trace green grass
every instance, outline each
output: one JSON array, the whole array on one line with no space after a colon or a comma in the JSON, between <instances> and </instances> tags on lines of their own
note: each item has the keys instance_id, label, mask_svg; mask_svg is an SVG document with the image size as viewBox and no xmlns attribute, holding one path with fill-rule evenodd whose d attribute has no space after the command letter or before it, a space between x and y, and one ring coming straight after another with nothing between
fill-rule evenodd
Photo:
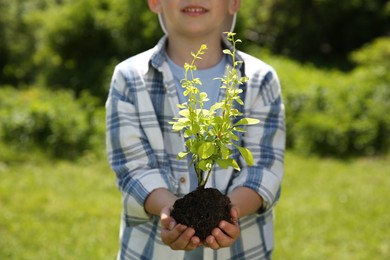
<instances>
[{"instance_id":1,"label":"green grass","mask_svg":"<svg viewBox=\"0 0 390 260\"><path fill-rule=\"evenodd\" d=\"M288 152L286 160L286 171L283 186L282 198L276 209L276 242L275 259L362 259L390 259L390 210L389 206L390 184L390 162L388 158L376 159L370 158L341 161L333 159L304 158Z\"/></svg>"},{"instance_id":2,"label":"green grass","mask_svg":"<svg viewBox=\"0 0 390 260\"><path fill-rule=\"evenodd\" d=\"M22 160L0 160L0 259L114 259L118 248L118 235L120 212L120 195L116 188L113 174L104 159L85 158L79 162L59 161L45 161L45 156L32 154ZM286 171L284 180L282 197L276 209L276 249L273 259L390 259L390 210L388 204L390 181L390 163L388 158L376 159L366 158L343 161L331 159L307 158L288 152L286 158Z\"/></svg>"},{"instance_id":3,"label":"green grass","mask_svg":"<svg viewBox=\"0 0 390 260\"><path fill-rule=\"evenodd\" d=\"M24 163L8 165L0 162L0 259L115 259L118 243L118 234L120 207L120 196L115 185L114 176L104 160L88 161L80 163L68 162L44 162L38 160L38 162L29 161Z\"/></svg>"}]
</instances>

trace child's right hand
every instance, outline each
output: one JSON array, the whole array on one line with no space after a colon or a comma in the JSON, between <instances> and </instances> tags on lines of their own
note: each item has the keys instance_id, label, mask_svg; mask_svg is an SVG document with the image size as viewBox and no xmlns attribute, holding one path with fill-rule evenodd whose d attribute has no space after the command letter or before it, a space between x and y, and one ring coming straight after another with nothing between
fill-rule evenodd
<instances>
[{"instance_id":1,"label":"child's right hand","mask_svg":"<svg viewBox=\"0 0 390 260\"><path fill-rule=\"evenodd\" d=\"M181 224L176 224L176 222L170 215L171 209L171 205L163 208L160 215L161 225L162 226L161 233L161 238L164 244L168 245L171 249L176 250L184 250L189 251L195 249L201 245L200 239L194 235L195 231L194 229Z\"/></svg>"}]
</instances>

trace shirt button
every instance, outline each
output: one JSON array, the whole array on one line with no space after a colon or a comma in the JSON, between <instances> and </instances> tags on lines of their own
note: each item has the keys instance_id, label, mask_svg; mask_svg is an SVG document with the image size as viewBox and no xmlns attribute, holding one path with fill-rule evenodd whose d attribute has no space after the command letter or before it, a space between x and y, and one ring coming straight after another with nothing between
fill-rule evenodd
<instances>
[{"instance_id":1,"label":"shirt button","mask_svg":"<svg viewBox=\"0 0 390 260\"><path fill-rule=\"evenodd\" d=\"M180 180L181 183L185 183L186 181L185 177L181 177Z\"/></svg>"}]
</instances>

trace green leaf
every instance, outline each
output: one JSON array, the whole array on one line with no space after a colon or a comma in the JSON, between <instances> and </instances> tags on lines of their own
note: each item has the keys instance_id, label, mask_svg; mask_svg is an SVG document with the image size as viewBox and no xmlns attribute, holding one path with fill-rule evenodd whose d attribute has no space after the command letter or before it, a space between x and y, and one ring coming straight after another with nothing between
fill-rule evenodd
<instances>
[{"instance_id":1,"label":"green leaf","mask_svg":"<svg viewBox=\"0 0 390 260\"><path fill-rule=\"evenodd\" d=\"M217 165L223 169L227 169L230 165L231 167L231 164L229 160L232 160L230 159L217 159L216 161Z\"/></svg>"},{"instance_id":2,"label":"green leaf","mask_svg":"<svg viewBox=\"0 0 390 260\"><path fill-rule=\"evenodd\" d=\"M229 138L236 141L239 141L239 139L235 134L231 133L229 133Z\"/></svg>"},{"instance_id":3,"label":"green leaf","mask_svg":"<svg viewBox=\"0 0 390 260\"><path fill-rule=\"evenodd\" d=\"M223 118L221 116L217 116L214 118L214 122L217 124L222 124L223 122Z\"/></svg>"},{"instance_id":4,"label":"green leaf","mask_svg":"<svg viewBox=\"0 0 390 260\"><path fill-rule=\"evenodd\" d=\"M201 129L200 126L195 124L194 126L193 124L192 130L192 134L194 134L199 133Z\"/></svg>"},{"instance_id":5,"label":"green leaf","mask_svg":"<svg viewBox=\"0 0 390 260\"><path fill-rule=\"evenodd\" d=\"M244 147L236 146L238 149L240 153L243 157L246 163L250 166L252 166L254 163L254 159L252 154L249 149L245 148Z\"/></svg>"},{"instance_id":6,"label":"green leaf","mask_svg":"<svg viewBox=\"0 0 390 260\"><path fill-rule=\"evenodd\" d=\"M193 133L191 129L187 129L184 133L184 137L187 138L191 136L192 136Z\"/></svg>"},{"instance_id":7,"label":"green leaf","mask_svg":"<svg viewBox=\"0 0 390 260\"><path fill-rule=\"evenodd\" d=\"M243 128L237 127L233 127L233 130L239 132L246 132Z\"/></svg>"},{"instance_id":8,"label":"green leaf","mask_svg":"<svg viewBox=\"0 0 390 260\"><path fill-rule=\"evenodd\" d=\"M215 104L211 106L210 111L214 111L221 108L223 106L223 102L216 102Z\"/></svg>"},{"instance_id":9,"label":"green leaf","mask_svg":"<svg viewBox=\"0 0 390 260\"><path fill-rule=\"evenodd\" d=\"M242 77L241 76L240 81L241 84L246 82L250 80L249 79L248 77Z\"/></svg>"},{"instance_id":10,"label":"green leaf","mask_svg":"<svg viewBox=\"0 0 390 260\"><path fill-rule=\"evenodd\" d=\"M210 113L210 111L206 109L202 109L201 111L201 115L202 115L204 116L199 119L202 120L204 120L202 121L206 120L206 118Z\"/></svg>"},{"instance_id":11,"label":"green leaf","mask_svg":"<svg viewBox=\"0 0 390 260\"><path fill-rule=\"evenodd\" d=\"M221 148L221 155L222 159L227 159L232 153L231 149L228 148L224 145L222 145Z\"/></svg>"},{"instance_id":12,"label":"green leaf","mask_svg":"<svg viewBox=\"0 0 390 260\"><path fill-rule=\"evenodd\" d=\"M234 159L217 159L216 162L218 166L224 169L227 169L229 166L232 167L238 171L240 171L240 168L237 163Z\"/></svg>"},{"instance_id":13,"label":"green leaf","mask_svg":"<svg viewBox=\"0 0 390 260\"><path fill-rule=\"evenodd\" d=\"M242 105L243 107L244 103L241 99L242 98L237 97L235 100L241 105Z\"/></svg>"},{"instance_id":14,"label":"green leaf","mask_svg":"<svg viewBox=\"0 0 390 260\"><path fill-rule=\"evenodd\" d=\"M206 172L210 171L213 165L212 162L212 160L202 160L198 163L197 167L203 171Z\"/></svg>"},{"instance_id":15,"label":"green leaf","mask_svg":"<svg viewBox=\"0 0 390 260\"><path fill-rule=\"evenodd\" d=\"M199 97L201 101L207 98L207 93L205 92L201 92L199 95Z\"/></svg>"},{"instance_id":16,"label":"green leaf","mask_svg":"<svg viewBox=\"0 0 390 260\"><path fill-rule=\"evenodd\" d=\"M179 111L179 115L180 115L184 117L188 118L190 113L188 109L184 109Z\"/></svg>"},{"instance_id":17,"label":"green leaf","mask_svg":"<svg viewBox=\"0 0 390 260\"><path fill-rule=\"evenodd\" d=\"M187 108L187 103L185 102L181 104L178 104L177 106L178 108L183 109Z\"/></svg>"},{"instance_id":18,"label":"green leaf","mask_svg":"<svg viewBox=\"0 0 390 260\"><path fill-rule=\"evenodd\" d=\"M237 109L231 109L231 111L230 111L232 116L239 116L243 114Z\"/></svg>"},{"instance_id":19,"label":"green leaf","mask_svg":"<svg viewBox=\"0 0 390 260\"><path fill-rule=\"evenodd\" d=\"M214 154L215 150L215 147L212 142L206 142L201 144L198 150L198 153L202 159L206 159L210 157Z\"/></svg>"},{"instance_id":20,"label":"green leaf","mask_svg":"<svg viewBox=\"0 0 390 260\"><path fill-rule=\"evenodd\" d=\"M189 153L190 152L179 152L177 156L178 159L182 159L186 157Z\"/></svg>"},{"instance_id":21,"label":"green leaf","mask_svg":"<svg viewBox=\"0 0 390 260\"><path fill-rule=\"evenodd\" d=\"M201 85L202 85L202 83L200 79L198 78L194 78L193 80L194 84Z\"/></svg>"},{"instance_id":22,"label":"green leaf","mask_svg":"<svg viewBox=\"0 0 390 260\"><path fill-rule=\"evenodd\" d=\"M233 55L233 54L229 49L225 49L224 48L223 53L229 55Z\"/></svg>"},{"instance_id":23,"label":"green leaf","mask_svg":"<svg viewBox=\"0 0 390 260\"><path fill-rule=\"evenodd\" d=\"M179 131L183 130L186 126L186 125L180 122L175 122L172 127L173 130L175 131Z\"/></svg>"},{"instance_id":24,"label":"green leaf","mask_svg":"<svg viewBox=\"0 0 390 260\"><path fill-rule=\"evenodd\" d=\"M256 124L260 122L258 119L250 118L244 118L240 120L235 124L234 125L234 126L243 125L249 125Z\"/></svg>"}]
</instances>

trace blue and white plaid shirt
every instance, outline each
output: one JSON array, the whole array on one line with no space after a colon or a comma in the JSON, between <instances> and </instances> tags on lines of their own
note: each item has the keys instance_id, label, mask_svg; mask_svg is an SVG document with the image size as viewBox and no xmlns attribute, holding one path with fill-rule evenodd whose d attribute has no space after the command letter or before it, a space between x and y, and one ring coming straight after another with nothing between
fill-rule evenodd
<instances>
[{"instance_id":1,"label":"blue and white plaid shirt","mask_svg":"<svg viewBox=\"0 0 390 260\"><path fill-rule=\"evenodd\" d=\"M159 216L153 216L146 213L144 207L145 200L152 191L159 188L166 188L178 196L182 196L190 191L188 161L176 159L178 153L185 150L183 134L172 131L172 127L169 123L173 117L178 117L178 98L173 78L166 60L165 47L168 39L164 36L154 48L124 61L116 66L112 79L109 95L106 104L106 117L107 131L106 140L108 159L116 177L118 187L122 194L123 209L120 236L121 244L117 259L183 259L184 251L173 251L161 241ZM218 188L222 193L228 193L237 187L244 186L253 189L264 199L264 207L254 214L239 219L241 235L231 247L218 250L204 249L204 259L270 259L273 248L273 209L279 197L284 166L285 130L284 106L282 102L280 85L275 71L268 65L256 58L241 52L237 52L237 60L243 61L239 68L241 75L249 76L250 80L242 86L245 106L240 108L245 117L251 117L260 119L260 124L247 126L246 131L241 137L241 144L252 151L255 162L255 166L247 167L237 151L233 154L239 161L241 168L240 172L215 168L206 186ZM221 88L219 98L223 98L224 94ZM231 47L224 39L222 44Z\"/></svg>"}]
</instances>

